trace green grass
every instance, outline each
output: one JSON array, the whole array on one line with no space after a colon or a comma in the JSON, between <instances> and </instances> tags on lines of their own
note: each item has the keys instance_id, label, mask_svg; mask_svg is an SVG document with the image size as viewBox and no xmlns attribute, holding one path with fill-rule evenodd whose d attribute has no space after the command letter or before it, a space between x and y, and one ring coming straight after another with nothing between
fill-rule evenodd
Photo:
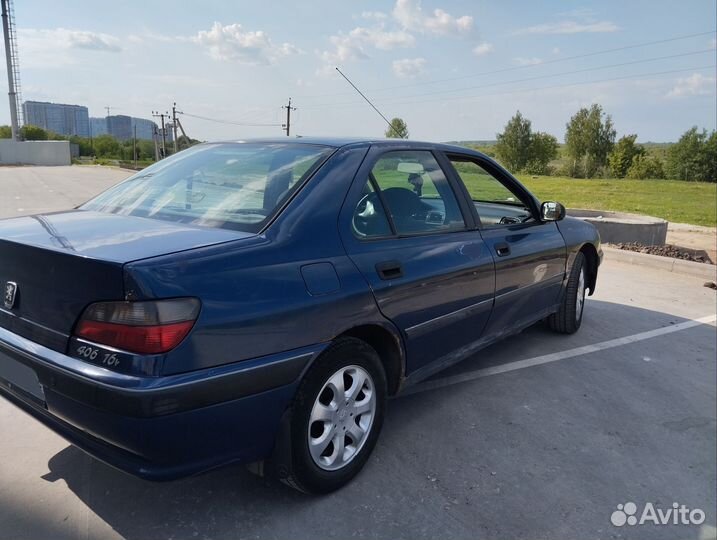
<instances>
[{"instance_id":1,"label":"green grass","mask_svg":"<svg viewBox=\"0 0 717 540\"><path fill-rule=\"evenodd\" d=\"M649 215L676 222L715 227L717 223L717 184L713 183L664 180L592 179L576 179L564 177L551 177L543 176L535 178L518 174L519 180L541 200L556 200L571 208L620 211Z\"/></svg>"}]
</instances>

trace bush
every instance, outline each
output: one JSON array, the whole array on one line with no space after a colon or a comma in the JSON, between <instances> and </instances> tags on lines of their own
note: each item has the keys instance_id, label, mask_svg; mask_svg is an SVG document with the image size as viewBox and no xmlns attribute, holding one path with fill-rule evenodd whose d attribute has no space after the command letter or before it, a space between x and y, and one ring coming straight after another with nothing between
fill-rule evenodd
<instances>
[{"instance_id":1,"label":"bush","mask_svg":"<svg viewBox=\"0 0 717 540\"><path fill-rule=\"evenodd\" d=\"M662 162L658 157L651 157L644 155L637 155L634 158L630 167L627 172L627 178L634 179L663 179L665 175Z\"/></svg>"},{"instance_id":2,"label":"bush","mask_svg":"<svg viewBox=\"0 0 717 540\"><path fill-rule=\"evenodd\" d=\"M523 172L533 175L539 175L546 176L554 174L555 172L554 168L544 161L540 160L531 159L524 167Z\"/></svg>"},{"instance_id":3,"label":"bush","mask_svg":"<svg viewBox=\"0 0 717 540\"><path fill-rule=\"evenodd\" d=\"M25 125L20 128L20 136L22 140L33 141L37 141L48 140L48 132L40 127L31 125Z\"/></svg>"},{"instance_id":4,"label":"bush","mask_svg":"<svg viewBox=\"0 0 717 540\"><path fill-rule=\"evenodd\" d=\"M637 137L636 133L631 135L623 136L614 147L608 157L608 164L611 175L616 178L624 178L636 157L645 155L645 151L644 147L635 143Z\"/></svg>"},{"instance_id":5,"label":"bush","mask_svg":"<svg viewBox=\"0 0 717 540\"><path fill-rule=\"evenodd\" d=\"M694 126L680 137L679 141L668 149L665 170L668 177L680 180L695 181L717 182L717 132L713 131L708 137L707 130L698 131L698 127Z\"/></svg>"}]
</instances>

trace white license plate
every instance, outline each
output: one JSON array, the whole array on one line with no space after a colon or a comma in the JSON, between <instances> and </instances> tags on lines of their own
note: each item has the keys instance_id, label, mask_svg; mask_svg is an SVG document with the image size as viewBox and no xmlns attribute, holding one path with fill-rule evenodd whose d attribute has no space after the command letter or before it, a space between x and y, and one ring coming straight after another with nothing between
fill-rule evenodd
<instances>
[{"instance_id":1,"label":"white license plate","mask_svg":"<svg viewBox=\"0 0 717 540\"><path fill-rule=\"evenodd\" d=\"M18 388L44 402L45 401L44 392L39 382L35 371L21 363L13 359L0 350L0 384L11 389Z\"/></svg>"}]
</instances>

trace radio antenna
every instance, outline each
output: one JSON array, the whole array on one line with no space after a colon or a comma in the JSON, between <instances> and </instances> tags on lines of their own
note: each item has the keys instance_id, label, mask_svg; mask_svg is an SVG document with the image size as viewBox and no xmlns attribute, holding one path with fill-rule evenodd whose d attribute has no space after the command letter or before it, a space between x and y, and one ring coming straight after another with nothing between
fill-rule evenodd
<instances>
[{"instance_id":1,"label":"radio antenna","mask_svg":"<svg viewBox=\"0 0 717 540\"><path fill-rule=\"evenodd\" d=\"M400 134L391 123L368 98L364 95L348 77L336 66L336 70L356 91L374 110L387 124L392 131L401 138L405 138L400 135Z\"/></svg>"}]
</instances>

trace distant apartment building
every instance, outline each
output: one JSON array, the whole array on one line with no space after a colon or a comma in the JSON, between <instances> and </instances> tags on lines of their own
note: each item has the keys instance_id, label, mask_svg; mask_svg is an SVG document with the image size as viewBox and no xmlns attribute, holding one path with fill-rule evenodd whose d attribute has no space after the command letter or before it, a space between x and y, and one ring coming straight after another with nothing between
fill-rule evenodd
<instances>
[{"instance_id":1,"label":"distant apartment building","mask_svg":"<svg viewBox=\"0 0 717 540\"><path fill-rule=\"evenodd\" d=\"M145 119L132 117L132 127L133 131L136 127L136 137L139 139L147 139L151 140L153 138L153 134L157 126L153 121Z\"/></svg>"},{"instance_id":2,"label":"distant apartment building","mask_svg":"<svg viewBox=\"0 0 717 540\"><path fill-rule=\"evenodd\" d=\"M89 137L89 117L87 107L76 105L34 101L24 101L23 106L24 124L33 125L58 134L67 136L76 135L83 137Z\"/></svg>"},{"instance_id":3,"label":"distant apartment building","mask_svg":"<svg viewBox=\"0 0 717 540\"><path fill-rule=\"evenodd\" d=\"M94 117L90 118L90 122L91 132L93 137L101 135L108 134L123 142L134 137L136 127L136 135L137 139L143 139L152 140L154 131L159 128L153 121L141 118L132 117L124 115L114 115L105 117Z\"/></svg>"},{"instance_id":4,"label":"distant apartment building","mask_svg":"<svg viewBox=\"0 0 717 540\"><path fill-rule=\"evenodd\" d=\"M121 141L125 141L131 139L133 136L132 123L132 119L130 116L122 115L114 115L110 116L107 116L107 128L110 135Z\"/></svg>"},{"instance_id":5,"label":"distant apartment building","mask_svg":"<svg viewBox=\"0 0 717 540\"><path fill-rule=\"evenodd\" d=\"M106 117L90 117L89 121L90 123L90 136L95 137L108 134L107 123Z\"/></svg>"}]
</instances>

